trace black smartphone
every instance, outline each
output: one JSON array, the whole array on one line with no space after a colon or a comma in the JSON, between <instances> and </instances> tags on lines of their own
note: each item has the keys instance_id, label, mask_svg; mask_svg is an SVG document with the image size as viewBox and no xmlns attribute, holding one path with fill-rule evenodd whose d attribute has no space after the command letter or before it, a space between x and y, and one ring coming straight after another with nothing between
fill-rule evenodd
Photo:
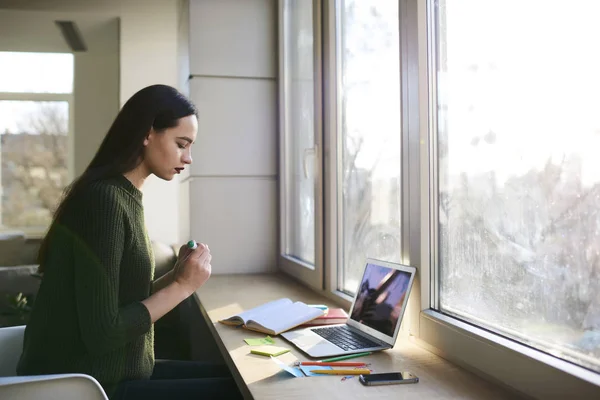
<instances>
[{"instance_id":1,"label":"black smartphone","mask_svg":"<svg viewBox=\"0 0 600 400\"><path fill-rule=\"evenodd\" d=\"M395 372L391 373L380 373L374 374L360 375L359 378L360 383L366 386L386 385L395 384L401 384L416 383L419 381L418 377L410 372Z\"/></svg>"}]
</instances>

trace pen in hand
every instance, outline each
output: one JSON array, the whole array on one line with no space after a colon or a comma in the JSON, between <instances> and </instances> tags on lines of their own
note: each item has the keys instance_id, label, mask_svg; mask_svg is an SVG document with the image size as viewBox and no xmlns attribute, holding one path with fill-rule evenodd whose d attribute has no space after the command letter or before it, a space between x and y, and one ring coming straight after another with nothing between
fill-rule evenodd
<instances>
[{"instance_id":1,"label":"pen in hand","mask_svg":"<svg viewBox=\"0 0 600 400\"><path fill-rule=\"evenodd\" d=\"M191 240L187 242L187 245L190 250L186 256L180 261L178 260L176 264L176 269L180 268L185 262L196 248L198 247L198 243L196 241L192 240Z\"/></svg>"}]
</instances>

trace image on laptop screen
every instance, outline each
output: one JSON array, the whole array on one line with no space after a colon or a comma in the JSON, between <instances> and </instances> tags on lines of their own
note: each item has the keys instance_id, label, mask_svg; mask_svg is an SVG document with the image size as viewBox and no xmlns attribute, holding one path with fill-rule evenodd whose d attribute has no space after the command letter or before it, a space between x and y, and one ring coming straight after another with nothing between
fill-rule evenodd
<instances>
[{"instance_id":1,"label":"image on laptop screen","mask_svg":"<svg viewBox=\"0 0 600 400\"><path fill-rule=\"evenodd\" d=\"M356 300L350 318L358 322L374 329L388 336L394 336L396 324L402 312L404 302L407 295L408 286L411 278L411 273L369 263L366 267L362 282L358 289Z\"/></svg>"}]
</instances>

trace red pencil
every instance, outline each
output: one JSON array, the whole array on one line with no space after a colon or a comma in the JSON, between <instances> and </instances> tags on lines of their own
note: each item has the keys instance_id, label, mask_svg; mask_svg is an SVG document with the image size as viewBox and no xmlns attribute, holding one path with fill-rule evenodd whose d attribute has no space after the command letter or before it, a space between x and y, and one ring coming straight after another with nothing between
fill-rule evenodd
<instances>
[{"instance_id":1,"label":"red pencil","mask_svg":"<svg viewBox=\"0 0 600 400\"><path fill-rule=\"evenodd\" d=\"M364 366L367 364L363 362L301 362L300 365L305 366L356 366L356 367L360 366Z\"/></svg>"}]
</instances>

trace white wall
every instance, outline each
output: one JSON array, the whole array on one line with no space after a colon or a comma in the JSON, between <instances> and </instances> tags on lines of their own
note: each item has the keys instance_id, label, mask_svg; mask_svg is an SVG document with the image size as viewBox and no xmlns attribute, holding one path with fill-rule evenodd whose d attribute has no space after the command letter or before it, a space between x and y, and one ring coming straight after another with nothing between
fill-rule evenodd
<instances>
[{"instance_id":1,"label":"white wall","mask_svg":"<svg viewBox=\"0 0 600 400\"><path fill-rule=\"evenodd\" d=\"M191 97L199 109L199 133L193 156L194 160L190 174L182 184L182 192L189 192L190 206L190 232L193 238L209 245L213 256L213 274L270 272L276 270L277 240L277 91L276 0L190 0L190 70L192 77L190 84Z\"/></svg>"},{"instance_id":2,"label":"white wall","mask_svg":"<svg viewBox=\"0 0 600 400\"><path fill-rule=\"evenodd\" d=\"M120 11L121 24L120 41L121 66L120 71L120 98L122 106L136 91L153 84L165 84L178 87L178 1L146 0L141 4L137 1L123 1ZM151 176L146 182L143 189L146 224L150 237L168 244L179 243L179 188L177 176L172 182L167 182Z\"/></svg>"},{"instance_id":3,"label":"white wall","mask_svg":"<svg viewBox=\"0 0 600 400\"><path fill-rule=\"evenodd\" d=\"M74 100L73 104L74 120L74 136L73 141L74 147L74 175L79 176L91 161L119 110L119 22L117 18L111 18L105 21L87 24L83 32L88 52L75 53L74 88Z\"/></svg>"},{"instance_id":4,"label":"white wall","mask_svg":"<svg viewBox=\"0 0 600 400\"><path fill-rule=\"evenodd\" d=\"M16 10L3 9L2 3L0 1L0 51L47 52L70 52L70 49L60 34L52 19L57 14L45 12L28 12ZM37 29L31 29L33 25Z\"/></svg>"},{"instance_id":5,"label":"white wall","mask_svg":"<svg viewBox=\"0 0 600 400\"><path fill-rule=\"evenodd\" d=\"M180 91L189 97L190 93L189 77L190 75L189 39L190 31L190 16L189 9L190 5L188 0L180 0L178 6L178 65L179 69L178 80L178 86ZM179 236L180 242L188 241L191 237L189 185L182 183L179 187ZM178 177L181 181L185 180L189 175L189 167Z\"/></svg>"},{"instance_id":6,"label":"white wall","mask_svg":"<svg viewBox=\"0 0 600 400\"><path fill-rule=\"evenodd\" d=\"M178 87L181 92L187 96L189 96L189 82L190 68L189 45L189 31L190 27L189 0L178 0L177 21L178 30L177 35L177 43Z\"/></svg>"}]
</instances>

